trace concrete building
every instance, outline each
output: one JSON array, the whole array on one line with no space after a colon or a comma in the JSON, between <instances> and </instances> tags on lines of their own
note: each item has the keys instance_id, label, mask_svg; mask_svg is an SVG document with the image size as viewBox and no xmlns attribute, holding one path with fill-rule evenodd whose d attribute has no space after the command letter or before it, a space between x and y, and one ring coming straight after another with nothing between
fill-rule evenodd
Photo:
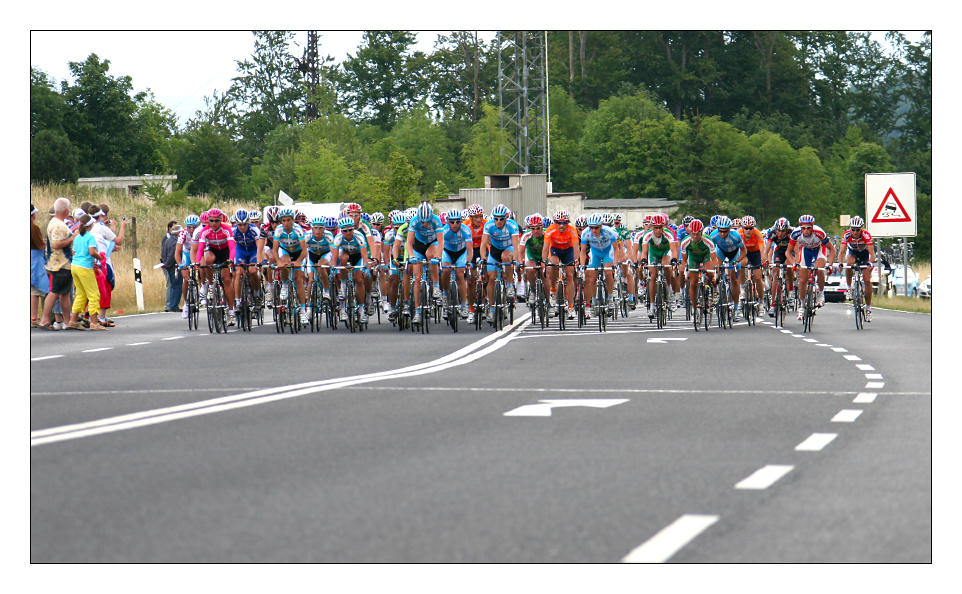
<instances>
[{"instance_id":1,"label":"concrete building","mask_svg":"<svg viewBox=\"0 0 962 594\"><path fill-rule=\"evenodd\" d=\"M177 175L145 175L139 176L101 177L79 178L77 184L81 186L109 188L121 188L125 189L128 195L133 195L143 193L145 182L153 184L159 183L163 183L166 192L172 192L173 182L177 180Z\"/></svg>"}]
</instances>

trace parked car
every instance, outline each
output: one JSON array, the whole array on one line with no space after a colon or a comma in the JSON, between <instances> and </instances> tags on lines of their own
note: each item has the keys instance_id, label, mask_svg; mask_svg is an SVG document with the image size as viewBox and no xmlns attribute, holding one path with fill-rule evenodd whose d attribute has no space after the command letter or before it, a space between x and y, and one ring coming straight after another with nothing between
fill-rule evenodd
<instances>
[{"instance_id":1,"label":"parked car","mask_svg":"<svg viewBox=\"0 0 962 594\"><path fill-rule=\"evenodd\" d=\"M899 265L892 268L892 275L890 280L891 286L895 289L896 295L906 296L906 271L907 269L908 291L908 296L918 296L919 292L919 280L914 270L910 267Z\"/></svg>"},{"instance_id":2,"label":"parked car","mask_svg":"<svg viewBox=\"0 0 962 594\"><path fill-rule=\"evenodd\" d=\"M844 302L846 299L846 292L848 288L844 270L830 275L825 279L824 293L826 301L831 302Z\"/></svg>"},{"instance_id":3,"label":"parked car","mask_svg":"<svg viewBox=\"0 0 962 594\"><path fill-rule=\"evenodd\" d=\"M923 282L919 284L918 295L925 298L931 298L932 294L931 285L931 273Z\"/></svg>"}]
</instances>

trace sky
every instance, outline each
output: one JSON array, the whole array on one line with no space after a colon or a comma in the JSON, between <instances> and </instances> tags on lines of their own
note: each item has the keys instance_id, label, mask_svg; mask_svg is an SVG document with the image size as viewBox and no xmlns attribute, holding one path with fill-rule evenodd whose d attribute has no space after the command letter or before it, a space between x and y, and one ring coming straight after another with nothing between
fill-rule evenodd
<instances>
[{"instance_id":1,"label":"sky","mask_svg":"<svg viewBox=\"0 0 962 594\"><path fill-rule=\"evenodd\" d=\"M150 89L158 102L172 111L178 117L178 125L182 125L198 111L204 109L204 98L225 91L236 74L236 62L250 56L253 50L253 34L248 30L234 31L32 31L30 35L30 64L39 68L58 81L72 80L67 62L84 60L91 52L110 61L109 73L115 77L127 75L131 77L135 92ZM320 56L332 55L338 63L355 52L361 41L362 31L320 31ZM447 31L418 31L415 49L431 52L438 34ZM299 55L306 43L306 31L295 32L295 43ZM494 37L494 31L482 31L480 36L487 41ZM915 41L921 35L909 32L906 36ZM884 32L876 37L884 44Z\"/></svg>"}]
</instances>

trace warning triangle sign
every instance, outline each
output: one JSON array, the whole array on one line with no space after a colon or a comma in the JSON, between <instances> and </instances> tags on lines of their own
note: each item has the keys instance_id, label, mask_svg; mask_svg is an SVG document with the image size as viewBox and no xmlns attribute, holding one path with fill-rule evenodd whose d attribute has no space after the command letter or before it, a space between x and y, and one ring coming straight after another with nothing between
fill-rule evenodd
<instances>
[{"instance_id":1,"label":"warning triangle sign","mask_svg":"<svg viewBox=\"0 0 962 594\"><path fill-rule=\"evenodd\" d=\"M871 220L873 223L890 222L912 222L906 211L906 210L891 187L890 187L874 216Z\"/></svg>"}]
</instances>

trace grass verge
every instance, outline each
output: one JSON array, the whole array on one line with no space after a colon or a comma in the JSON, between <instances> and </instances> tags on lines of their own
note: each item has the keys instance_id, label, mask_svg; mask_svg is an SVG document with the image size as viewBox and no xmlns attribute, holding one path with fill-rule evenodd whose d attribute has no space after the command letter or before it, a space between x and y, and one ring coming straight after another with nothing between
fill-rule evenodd
<instances>
[{"instance_id":1,"label":"grass verge","mask_svg":"<svg viewBox=\"0 0 962 594\"><path fill-rule=\"evenodd\" d=\"M875 295L872 299L872 306L888 309L922 313L931 313L932 309L931 304L931 299L926 299L900 296L890 297Z\"/></svg>"}]
</instances>

